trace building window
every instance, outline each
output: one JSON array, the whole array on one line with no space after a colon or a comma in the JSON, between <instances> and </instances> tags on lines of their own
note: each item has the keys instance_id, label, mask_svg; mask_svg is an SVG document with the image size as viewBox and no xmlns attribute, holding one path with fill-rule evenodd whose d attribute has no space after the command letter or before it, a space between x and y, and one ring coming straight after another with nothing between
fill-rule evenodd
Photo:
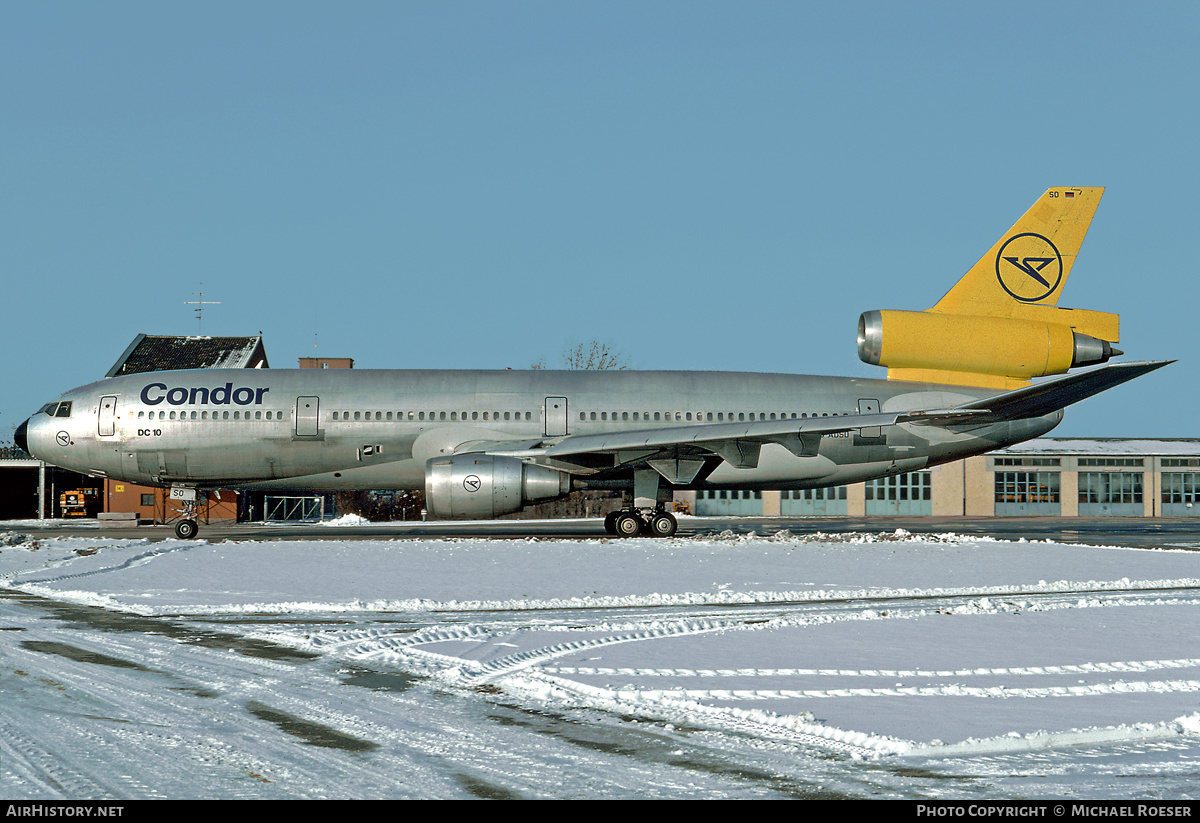
<instances>
[{"instance_id":1,"label":"building window","mask_svg":"<svg viewBox=\"0 0 1200 823\"><path fill-rule=\"evenodd\" d=\"M1027 472L1008 471L995 473L995 491L994 502L999 503L1060 503L1060 474L1056 472Z\"/></svg>"},{"instance_id":2,"label":"building window","mask_svg":"<svg viewBox=\"0 0 1200 823\"><path fill-rule=\"evenodd\" d=\"M1114 504L1139 504L1143 502L1143 475L1139 473L1111 472L1084 472L1079 474L1079 503Z\"/></svg>"},{"instance_id":3,"label":"building window","mask_svg":"<svg viewBox=\"0 0 1200 823\"><path fill-rule=\"evenodd\" d=\"M1167 504L1193 504L1200 503L1200 473L1194 472L1167 472L1162 475L1162 503Z\"/></svg>"}]
</instances>

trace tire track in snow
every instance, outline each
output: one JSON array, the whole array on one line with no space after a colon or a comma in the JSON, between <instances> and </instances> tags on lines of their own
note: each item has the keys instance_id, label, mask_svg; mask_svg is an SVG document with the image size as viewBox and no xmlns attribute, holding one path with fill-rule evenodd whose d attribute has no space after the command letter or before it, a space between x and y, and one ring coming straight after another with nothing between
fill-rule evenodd
<instances>
[{"instance_id":1,"label":"tire track in snow","mask_svg":"<svg viewBox=\"0 0 1200 823\"><path fill-rule=\"evenodd\" d=\"M962 677L995 675L1014 676L1057 674L1130 673L1168 669L1200 667L1200 659L1140 661L1051 665L1024 667L983 667L952 670L900 670L870 669L864 670L789 668L735 669L631 668L605 667L543 667L542 671L555 674L657 677L758 677L791 676L884 677L892 678L913 677Z\"/></svg>"}]
</instances>

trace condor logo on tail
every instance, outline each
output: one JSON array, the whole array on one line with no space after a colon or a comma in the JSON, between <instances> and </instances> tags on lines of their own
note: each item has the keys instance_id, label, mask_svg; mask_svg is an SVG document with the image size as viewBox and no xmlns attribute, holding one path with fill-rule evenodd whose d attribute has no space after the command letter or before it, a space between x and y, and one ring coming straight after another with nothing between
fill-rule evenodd
<instances>
[{"instance_id":1,"label":"condor logo on tail","mask_svg":"<svg viewBox=\"0 0 1200 823\"><path fill-rule=\"evenodd\" d=\"M1003 289L1015 299L1022 302L1035 302L1045 299L1057 289L1063 274L1062 255L1048 238L1036 233L1026 232L1014 236L1004 243L995 258L996 274Z\"/></svg>"}]
</instances>

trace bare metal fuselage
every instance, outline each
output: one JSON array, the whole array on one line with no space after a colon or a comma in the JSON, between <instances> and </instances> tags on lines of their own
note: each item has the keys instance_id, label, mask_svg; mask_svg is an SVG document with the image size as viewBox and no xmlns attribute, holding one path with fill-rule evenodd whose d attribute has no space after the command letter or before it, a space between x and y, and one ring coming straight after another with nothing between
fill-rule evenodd
<instances>
[{"instance_id":1,"label":"bare metal fuselage","mask_svg":"<svg viewBox=\"0 0 1200 823\"><path fill-rule=\"evenodd\" d=\"M83 472L142 484L241 489L418 489L424 487L428 460L473 450L476 444L542 445L570 436L781 420L798 420L926 408L944 409L990 394L987 390L870 379L730 372L570 371L265 370L209 369L150 373L110 379L68 392L62 399L72 402L70 417L35 415L27 427L30 450L49 462ZM715 460L681 445L644 454L597 454L537 461L571 473L579 484L617 488L631 485L630 460L707 458L706 470L671 484L679 488L793 489L843 484L931 466L999 448L1046 433L1062 419L1061 410L1041 417L984 425L941 426L901 424L820 434L799 448L768 442L748 461Z\"/></svg>"}]
</instances>

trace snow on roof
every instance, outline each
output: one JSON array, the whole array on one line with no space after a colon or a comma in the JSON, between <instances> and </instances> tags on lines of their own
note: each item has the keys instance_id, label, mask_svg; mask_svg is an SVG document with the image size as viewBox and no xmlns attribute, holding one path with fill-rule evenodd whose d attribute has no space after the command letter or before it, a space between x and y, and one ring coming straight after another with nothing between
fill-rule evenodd
<instances>
[{"instance_id":1,"label":"snow on roof","mask_svg":"<svg viewBox=\"0 0 1200 823\"><path fill-rule=\"evenodd\" d=\"M1200 438L1039 438L995 452L995 454L1040 454L1135 455L1200 456Z\"/></svg>"},{"instance_id":2,"label":"snow on roof","mask_svg":"<svg viewBox=\"0 0 1200 823\"><path fill-rule=\"evenodd\" d=\"M158 336L139 334L109 371L107 377L167 370L202 368L269 368L261 337Z\"/></svg>"}]
</instances>

